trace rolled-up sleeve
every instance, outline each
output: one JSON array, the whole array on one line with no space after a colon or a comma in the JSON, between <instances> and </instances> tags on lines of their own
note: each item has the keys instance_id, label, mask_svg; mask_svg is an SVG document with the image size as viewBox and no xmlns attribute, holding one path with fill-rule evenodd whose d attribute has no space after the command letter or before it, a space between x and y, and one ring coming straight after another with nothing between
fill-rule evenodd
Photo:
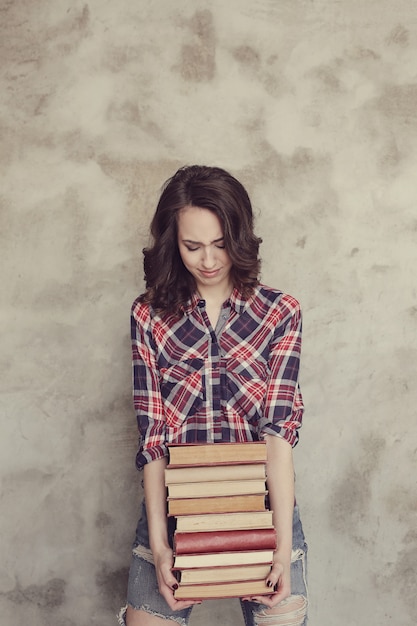
<instances>
[{"instance_id":1,"label":"rolled-up sleeve","mask_svg":"<svg viewBox=\"0 0 417 626\"><path fill-rule=\"evenodd\" d=\"M132 307L131 316L132 362L133 394L133 400L140 437L139 448L136 457L136 466L139 470L148 462L167 456L167 449L165 443L165 426L164 411L161 396L158 370L156 361L155 348L152 335L150 311L148 306L135 301Z\"/></svg>"},{"instance_id":2,"label":"rolled-up sleeve","mask_svg":"<svg viewBox=\"0 0 417 626\"><path fill-rule=\"evenodd\" d=\"M298 430L301 426L304 407L298 380L299 372L301 348L302 318L299 303L290 296L284 295L280 303L280 319L275 330L273 340L270 347L269 372L264 413L259 423L259 430L260 436L267 434L277 435L285 439L293 447L297 444L299 436Z\"/></svg>"}]
</instances>

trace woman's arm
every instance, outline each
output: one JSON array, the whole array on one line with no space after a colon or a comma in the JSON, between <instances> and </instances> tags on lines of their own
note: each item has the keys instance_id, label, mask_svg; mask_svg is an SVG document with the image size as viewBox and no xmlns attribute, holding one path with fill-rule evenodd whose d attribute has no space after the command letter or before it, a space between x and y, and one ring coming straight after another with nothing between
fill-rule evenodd
<instances>
[{"instance_id":1,"label":"woman's arm","mask_svg":"<svg viewBox=\"0 0 417 626\"><path fill-rule=\"evenodd\" d=\"M174 597L174 591L177 586L177 582L171 570L173 563L173 553L168 541L166 498L166 491L164 475L164 471L167 464L167 457L150 462L144 466L144 489L149 531L150 545L154 560L160 593L172 610L180 610L201 602L177 601Z\"/></svg>"},{"instance_id":2,"label":"woman's arm","mask_svg":"<svg viewBox=\"0 0 417 626\"><path fill-rule=\"evenodd\" d=\"M274 565L268 580L272 582L272 587L278 584L277 590L272 599L275 606L277 604L291 593L290 572L292 545L292 534L294 503L294 471L292 446L285 440L276 436L266 435L267 449L267 482L269 493L270 506L273 512L274 524L277 534L277 549L274 555Z\"/></svg>"},{"instance_id":3,"label":"woman's arm","mask_svg":"<svg viewBox=\"0 0 417 626\"><path fill-rule=\"evenodd\" d=\"M270 507L273 512L273 518L277 536L277 548L274 554L274 562L270 573L266 580L272 591L276 590L269 596L259 596L250 598L268 606L273 607L291 594L291 579L290 575L292 542L292 533L294 502L294 474L292 448L288 442L280 437L266 434L267 454L267 484L269 493Z\"/></svg>"},{"instance_id":4,"label":"woman's arm","mask_svg":"<svg viewBox=\"0 0 417 626\"><path fill-rule=\"evenodd\" d=\"M149 307L135 300L132 307L131 318L132 371L133 393L133 401L136 414L138 427L140 434L140 444L136 459L136 463L138 470L149 463L168 455L165 444L165 420L163 402L161 397L158 364L155 344L153 336L151 315Z\"/></svg>"},{"instance_id":5,"label":"woman's arm","mask_svg":"<svg viewBox=\"0 0 417 626\"><path fill-rule=\"evenodd\" d=\"M265 412L259 423L260 435L265 437L267 445L267 480L270 504L274 514L274 524L277 534L277 549L274 555L274 563L267 581L274 593L270 596L255 599L271 607L276 605L291 594L290 574L292 545L292 532L294 501L294 473L292 448L297 442L304 408L298 384L298 377L301 346L302 317L299 303L291 296L283 295L280 304L282 322L276 327L274 339L270 348L269 361L270 373L266 395Z\"/></svg>"},{"instance_id":6,"label":"woman's arm","mask_svg":"<svg viewBox=\"0 0 417 626\"><path fill-rule=\"evenodd\" d=\"M264 412L258 423L258 430L260 437L266 434L277 435L284 439L293 447L297 444L299 427L301 427L304 407L298 381L301 351L302 329L302 317L299 303L290 296L286 295L281 298L279 311L281 318L275 329L273 341L271 342L268 360L269 372L267 383Z\"/></svg>"}]
</instances>

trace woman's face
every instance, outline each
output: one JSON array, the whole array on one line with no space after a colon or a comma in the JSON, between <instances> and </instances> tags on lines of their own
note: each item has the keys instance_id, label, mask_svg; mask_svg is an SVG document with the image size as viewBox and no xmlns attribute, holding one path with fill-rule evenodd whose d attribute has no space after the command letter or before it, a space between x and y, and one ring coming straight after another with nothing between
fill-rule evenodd
<instances>
[{"instance_id":1,"label":"woman's face","mask_svg":"<svg viewBox=\"0 0 417 626\"><path fill-rule=\"evenodd\" d=\"M223 230L222 225L217 215L208 209L191 206L186 206L178 213L178 247L184 265L196 280L198 291L203 296L214 293L231 291L232 287L230 274L232 263L224 245Z\"/></svg>"}]
</instances>

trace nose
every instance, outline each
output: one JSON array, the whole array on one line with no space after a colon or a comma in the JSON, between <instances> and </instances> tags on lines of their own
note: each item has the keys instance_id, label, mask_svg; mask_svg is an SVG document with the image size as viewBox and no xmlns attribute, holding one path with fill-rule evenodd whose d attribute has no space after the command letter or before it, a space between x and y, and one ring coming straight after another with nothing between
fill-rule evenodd
<instances>
[{"instance_id":1,"label":"nose","mask_svg":"<svg viewBox=\"0 0 417 626\"><path fill-rule=\"evenodd\" d=\"M209 246L204 248L203 247L203 251L202 264L205 269L210 269L214 267L216 261L214 252L211 248L211 246Z\"/></svg>"}]
</instances>

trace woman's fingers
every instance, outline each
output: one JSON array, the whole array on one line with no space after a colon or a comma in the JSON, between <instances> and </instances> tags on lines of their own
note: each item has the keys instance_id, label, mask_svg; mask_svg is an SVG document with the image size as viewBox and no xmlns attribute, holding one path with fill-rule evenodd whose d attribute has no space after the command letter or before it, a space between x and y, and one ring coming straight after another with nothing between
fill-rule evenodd
<instances>
[{"instance_id":1,"label":"woman's fingers","mask_svg":"<svg viewBox=\"0 0 417 626\"><path fill-rule=\"evenodd\" d=\"M289 596L291 592L290 577L289 567L287 571L280 562L276 562L273 566L266 580L267 586L271 588L271 595L255 596L244 597L243 600L248 600L265 605L271 608L279 604L283 600Z\"/></svg>"},{"instance_id":2,"label":"woman's fingers","mask_svg":"<svg viewBox=\"0 0 417 626\"><path fill-rule=\"evenodd\" d=\"M271 593L275 590L284 572L284 566L279 562L275 562L272 567L269 574L266 579L267 586L271 588Z\"/></svg>"},{"instance_id":3,"label":"woman's fingers","mask_svg":"<svg viewBox=\"0 0 417 626\"><path fill-rule=\"evenodd\" d=\"M174 596L174 591L178 588L178 584L177 580L172 572L172 553L167 553L165 557L158 560L157 571L158 584L160 593L164 598L167 603L172 610L180 610L188 608L196 604L200 604L201 600L176 600Z\"/></svg>"}]
</instances>

